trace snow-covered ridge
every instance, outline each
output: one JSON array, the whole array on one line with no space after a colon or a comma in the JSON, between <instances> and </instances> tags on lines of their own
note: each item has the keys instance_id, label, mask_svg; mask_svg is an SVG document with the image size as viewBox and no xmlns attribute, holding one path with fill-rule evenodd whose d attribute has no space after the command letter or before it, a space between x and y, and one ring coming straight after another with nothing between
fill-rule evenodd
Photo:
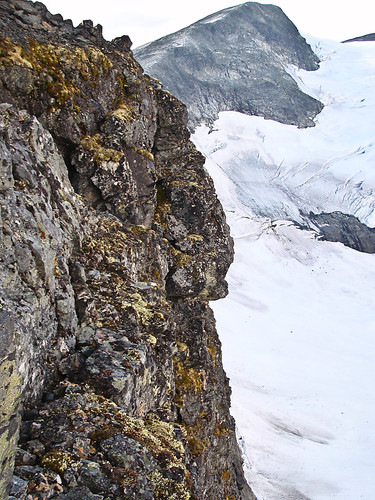
<instances>
[{"instance_id":1,"label":"snow-covered ridge","mask_svg":"<svg viewBox=\"0 0 375 500\"><path fill-rule=\"evenodd\" d=\"M291 221L301 221L301 212L342 211L356 216L369 225L375 226L375 42L347 44L309 39L323 61L317 72L296 71L290 67L302 90L323 101L326 107L317 118L315 128L303 129L233 112L221 113L212 130L200 126L193 137L194 142L207 157L206 166L213 178L235 240L235 259L228 276L230 294L227 299L212 304L223 345L224 365L231 380L233 409L247 466L247 478L259 500L346 500L375 498L375 391L373 382L375 373L375 255L361 253L337 243L318 241L313 232L299 229Z\"/></svg>"}]
</instances>

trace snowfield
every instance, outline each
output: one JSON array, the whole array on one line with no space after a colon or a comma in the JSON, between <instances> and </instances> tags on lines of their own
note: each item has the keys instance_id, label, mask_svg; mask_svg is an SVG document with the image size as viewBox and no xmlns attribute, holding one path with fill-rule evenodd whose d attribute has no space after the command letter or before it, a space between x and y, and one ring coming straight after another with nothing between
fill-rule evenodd
<instances>
[{"instance_id":1,"label":"snowfield","mask_svg":"<svg viewBox=\"0 0 375 500\"><path fill-rule=\"evenodd\" d=\"M281 217L299 219L299 211L341 211L357 216L363 222L373 227L375 223L375 42L345 44L316 42L311 44L322 60L320 70L310 72L289 68L302 90L319 99L326 105L317 118L317 124L314 128L301 129L258 117L251 117L234 112L221 113L211 134L205 125L198 128L193 140L209 159L218 164L236 184L238 199L256 213L270 218Z\"/></svg>"},{"instance_id":2,"label":"snowfield","mask_svg":"<svg viewBox=\"0 0 375 500\"><path fill-rule=\"evenodd\" d=\"M342 245L317 240L313 232L299 229L291 221L302 221L301 213L340 211L357 216L363 223L375 226L375 42L343 44L309 39L310 43L322 60L321 67L316 73L288 68L304 91L320 99L326 105L314 128L303 129L232 112L221 113L211 132L206 126L199 127L193 137L195 144L207 157L206 167L214 180L219 197L223 203L235 242L235 261L228 274L230 294L223 300L212 303L223 348L224 366L231 380L232 390L232 411L237 423L240 443L244 453L247 478L259 500L289 500L374 499L375 492L375 256L358 252Z\"/></svg>"}]
</instances>

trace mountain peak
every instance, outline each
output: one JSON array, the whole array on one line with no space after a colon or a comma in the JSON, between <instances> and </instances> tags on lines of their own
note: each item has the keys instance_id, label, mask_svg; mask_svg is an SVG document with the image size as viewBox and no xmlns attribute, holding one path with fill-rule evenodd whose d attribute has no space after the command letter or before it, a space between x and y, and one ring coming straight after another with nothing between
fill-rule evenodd
<instances>
[{"instance_id":1,"label":"mountain peak","mask_svg":"<svg viewBox=\"0 0 375 500\"><path fill-rule=\"evenodd\" d=\"M161 80L165 87L187 104L190 112L190 123L193 127L201 122L212 123L220 111L231 110L253 115L258 115L303 127L312 126L314 117L322 108L321 103L303 93L286 70L288 65L293 65L306 70L316 70L319 66L319 60L296 28L279 7L251 2L225 9L208 16L177 32L143 46L134 51L136 57L147 72Z\"/></svg>"}]
</instances>

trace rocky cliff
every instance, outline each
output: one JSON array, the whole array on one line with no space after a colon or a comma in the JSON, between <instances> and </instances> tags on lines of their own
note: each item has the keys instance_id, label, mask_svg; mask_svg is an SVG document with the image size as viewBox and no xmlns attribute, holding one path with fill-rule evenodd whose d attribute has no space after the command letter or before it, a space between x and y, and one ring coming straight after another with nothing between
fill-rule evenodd
<instances>
[{"instance_id":1,"label":"rocky cliff","mask_svg":"<svg viewBox=\"0 0 375 500\"><path fill-rule=\"evenodd\" d=\"M201 20L177 32L150 43L135 50L135 56L148 73L160 79L166 88L188 105L191 129L203 122L210 124L217 118L219 112L230 110L252 115L256 115L301 127L314 126L313 118L322 110L323 104L302 92L287 70L289 64L310 71L318 68L319 60L294 25L278 6L247 2L247 3L225 9Z\"/></svg>"},{"instance_id":2,"label":"rocky cliff","mask_svg":"<svg viewBox=\"0 0 375 500\"><path fill-rule=\"evenodd\" d=\"M210 178L203 167L204 159L188 139L186 107L144 72L133 58L128 36L105 42L99 27L86 20L75 29L70 21L49 13L42 3L14 0L0 2L0 169L1 246L0 261L0 405L0 497L26 499L254 499L243 477L241 460L229 411L230 389L222 365L220 343L208 302L226 295L225 275L233 256L232 240Z\"/></svg>"}]
</instances>

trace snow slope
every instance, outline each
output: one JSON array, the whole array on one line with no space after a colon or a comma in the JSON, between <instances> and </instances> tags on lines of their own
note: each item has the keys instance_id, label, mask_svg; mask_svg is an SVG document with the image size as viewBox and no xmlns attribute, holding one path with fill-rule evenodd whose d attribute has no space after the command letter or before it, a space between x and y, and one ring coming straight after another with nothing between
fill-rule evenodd
<instances>
[{"instance_id":1,"label":"snow slope","mask_svg":"<svg viewBox=\"0 0 375 500\"><path fill-rule=\"evenodd\" d=\"M375 42L366 42L341 45L336 42L326 42L324 46L317 42L316 51L323 60L320 70L312 72L288 68L300 85L301 89L324 103L325 107L317 119L317 127L300 129L262 118L243 115L233 112L223 112L215 125L216 132L208 133L208 127L200 126L195 135L195 142L210 159L220 165L237 185L237 195L241 202L258 214L270 217L283 217L299 219L299 210L328 211L340 210L358 217L370 226L375 226L375 167Z\"/></svg>"},{"instance_id":2,"label":"snow slope","mask_svg":"<svg viewBox=\"0 0 375 500\"><path fill-rule=\"evenodd\" d=\"M322 60L321 69L315 72L289 70L297 78L302 89L326 103L314 129L302 129L232 112L221 113L213 131L201 126L193 137L195 144L207 157L206 166L214 180L235 239L235 259L228 276L230 292L227 298L213 304L223 345L224 364L233 388L232 404L247 465L248 480L259 500L288 500L308 498L314 500L375 498L375 255L363 254L337 243L318 241L313 232L299 230L291 221L302 221L301 213L339 210L356 216L369 225L375 226L375 42L344 44L309 39L311 44Z\"/></svg>"}]
</instances>

